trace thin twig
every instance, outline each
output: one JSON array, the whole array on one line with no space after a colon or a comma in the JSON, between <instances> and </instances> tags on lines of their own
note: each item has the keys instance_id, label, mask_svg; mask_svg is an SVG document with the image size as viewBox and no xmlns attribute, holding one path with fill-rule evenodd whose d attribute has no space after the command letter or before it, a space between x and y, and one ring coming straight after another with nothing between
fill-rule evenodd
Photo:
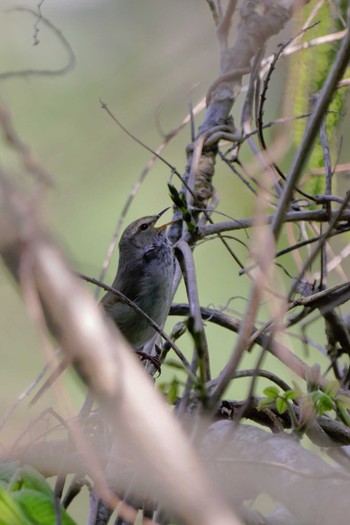
<instances>
[{"instance_id":1,"label":"thin twig","mask_svg":"<svg viewBox=\"0 0 350 525\"><path fill-rule=\"evenodd\" d=\"M139 314L143 316L147 321L163 338L171 347L179 358L188 371L190 368L190 364L177 346L159 326L135 303L127 297L121 292L108 285L88 276L83 274L78 274L82 279L103 289L110 292L119 298L122 302L126 304L135 310Z\"/></svg>"},{"instance_id":2,"label":"thin twig","mask_svg":"<svg viewBox=\"0 0 350 525\"><path fill-rule=\"evenodd\" d=\"M328 227L324 234L321 236L318 244L306 260L303 265L303 267L299 273L292 286L288 295L288 300L290 300L293 296L298 287L299 283L306 271L310 266L322 248L324 244L331 234L333 229L341 216L347 205L350 199L350 191L348 191L345 198L343 203L337 211L333 214Z\"/></svg>"},{"instance_id":3,"label":"thin twig","mask_svg":"<svg viewBox=\"0 0 350 525\"><path fill-rule=\"evenodd\" d=\"M10 71L0 73L0 80L8 80L17 77L46 76L58 76L67 73L72 70L75 64L75 55L68 41L60 30L53 25L49 20L41 15L41 22L48 27L53 32L67 52L68 57L67 64L61 68L55 69L56 70L49 69L37 70L33 69ZM29 13L36 18L38 17L37 11L24 7L15 7L17 8L10 9L9 12L24 12Z\"/></svg>"}]
</instances>

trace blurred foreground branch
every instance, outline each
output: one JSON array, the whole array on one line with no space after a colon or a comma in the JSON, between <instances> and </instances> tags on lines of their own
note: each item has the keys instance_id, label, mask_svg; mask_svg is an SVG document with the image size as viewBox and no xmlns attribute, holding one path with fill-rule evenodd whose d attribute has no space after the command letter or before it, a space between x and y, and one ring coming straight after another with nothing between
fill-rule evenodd
<instances>
[{"instance_id":1,"label":"blurred foreground branch","mask_svg":"<svg viewBox=\"0 0 350 525\"><path fill-rule=\"evenodd\" d=\"M350 506L347 494L350 489L350 475L346 469L349 464L349 457L344 453L341 467L335 467L328 464L319 457L301 447L297 440L285 434L272 434L255 427L247 425L235 426L231 421L219 421L210 426L202 444L198 446L199 453L205 466L207 474L226 498L239 509L245 502L253 500L261 493L261 489L282 506L283 510L291 516L289 523L296 525L302 523L316 523L323 525L334 523L341 525L347 524ZM67 449L67 440L62 440L30 446L21 454L21 459L34 465L47 475L53 475L62 463L68 450L67 472L86 473L87 466L80 452L72 447ZM280 507L276 515L277 510L257 523L281 524L286 522L280 517L277 521L276 517L281 511ZM118 470L125 467L117 456L114 461ZM256 523L248 518L242 510L246 523ZM215 523L225 523L219 520Z\"/></svg>"},{"instance_id":2,"label":"blurred foreground branch","mask_svg":"<svg viewBox=\"0 0 350 525\"><path fill-rule=\"evenodd\" d=\"M174 512L189 524L237 524L237 520L218 495L215 488L206 477L188 441L165 404L154 390L152 384L145 374L117 329L106 319L92 297L70 270L68 264L58 248L41 226L29 202L2 176L0 180L0 250L2 258L15 279L21 286L25 282L38 298L50 330L71 360L78 374L91 390L103 411L106 419L113 427L118 450L130 453L138 470L137 478L148 482L147 487L161 504Z\"/></svg>"}]
</instances>

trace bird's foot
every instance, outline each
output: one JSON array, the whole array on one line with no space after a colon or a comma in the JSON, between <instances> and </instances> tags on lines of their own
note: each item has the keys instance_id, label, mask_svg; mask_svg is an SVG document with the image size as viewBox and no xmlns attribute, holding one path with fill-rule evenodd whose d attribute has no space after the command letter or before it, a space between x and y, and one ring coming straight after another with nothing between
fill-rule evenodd
<instances>
[{"instance_id":1,"label":"bird's foot","mask_svg":"<svg viewBox=\"0 0 350 525\"><path fill-rule=\"evenodd\" d=\"M141 361L147 360L151 362L154 366L159 374L160 376L161 370L161 362L158 356L152 356L141 351L136 351L137 355L139 356Z\"/></svg>"}]
</instances>

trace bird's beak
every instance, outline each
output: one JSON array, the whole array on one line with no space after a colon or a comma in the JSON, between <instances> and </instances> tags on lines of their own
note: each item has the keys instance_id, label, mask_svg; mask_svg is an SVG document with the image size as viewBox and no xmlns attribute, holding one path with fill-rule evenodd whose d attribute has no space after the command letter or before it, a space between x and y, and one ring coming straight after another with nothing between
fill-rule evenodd
<instances>
[{"instance_id":1,"label":"bird's beak","mask_svg":"<svg viewBox=\"0 0 350 525\"><path fill-rule=\"evenodd\" d=\"M167 211L171 208L169 207L166 208L157 214L157 220Z\"/></svg>"},{"instance_id":2,"label":"bird's beak","mask_svg":"<svg viewBox=\"0 0 350 525\"><path fill-rule=\"evenodd\" d=\"M168 226L177 222L182 219L176 219L178 220L171 221L161 226L153 228L158 232L161 232L165 230ZM157 221L164 213L170 209L170 207L168 207L160 212L157 216Z\"/></svg>"},{"instance_id":3,"label":"bird's beak","mask_svg":"<svg viewBox=\"0 0 350 525\"><path fill-rule=\"evenodd\" d=\"M173 221L171 221L165 224L158 227L154 227L155 231L160 232L164 231L168 226L177 222L178 222L179 219Z\"/></svg>"}]
</instances>

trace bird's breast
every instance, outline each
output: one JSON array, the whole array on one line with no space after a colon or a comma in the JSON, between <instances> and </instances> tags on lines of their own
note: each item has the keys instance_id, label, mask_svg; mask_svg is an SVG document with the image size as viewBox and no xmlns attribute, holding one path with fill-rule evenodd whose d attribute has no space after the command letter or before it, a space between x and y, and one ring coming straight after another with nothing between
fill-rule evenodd
<instances>
[{"instance_id":1,"label":"bird's breast","mask_svg":"<svg viewBox=\"0 0 350 525\"><path fill-rule=\"evenodd\" d=\"M113 286L134 302L156 323L162 328L169 311L174 271L174 256L170 246L167 242L159 245L153 245L146 248L142 253L138 253L132 260L120 260L118 271ZM134 311L131 307L111 298L105 306L107 312L115 321L134 348L138 349L156 333L142 315Z\"/></svg>"}]
</instances>

